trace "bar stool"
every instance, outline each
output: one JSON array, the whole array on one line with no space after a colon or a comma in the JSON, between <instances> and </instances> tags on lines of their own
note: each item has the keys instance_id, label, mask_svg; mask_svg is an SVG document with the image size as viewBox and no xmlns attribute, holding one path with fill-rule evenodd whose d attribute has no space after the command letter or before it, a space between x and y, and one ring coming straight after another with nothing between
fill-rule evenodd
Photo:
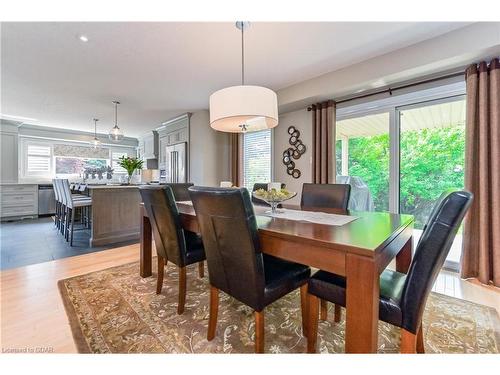
<instances>
[{"instance_id":1,"label":"bar stool","mask_svg":"<svg viewBox=\"0 0 500 375\"><path fill-rule=\"evenodd\" d=\"M54 226L59 229L60 228L61 216L60 217L61 209L61 201L59 193L59 188L58 183L56 179L52 179L53 187L55 198L55 209L54 222Z\"/></svg>"},{"instance_id":2,"label":"bar stool","mask_svg":"<svg viewBox=\"0 0 500 375\"><path fill-rule=\"evenodd\" d=\"M65 218L66 216L65 225L65 237L67 241L69 240L71 247L73 244L73 240L75 216L75 211L79 208L83 208L92 206L92 201L91 197L86 197L79 194L75 197L71 192L69 183L67 179L61 181L64 194L63 193L63 197L65 208Z\"/></svg>"}]
</instances>

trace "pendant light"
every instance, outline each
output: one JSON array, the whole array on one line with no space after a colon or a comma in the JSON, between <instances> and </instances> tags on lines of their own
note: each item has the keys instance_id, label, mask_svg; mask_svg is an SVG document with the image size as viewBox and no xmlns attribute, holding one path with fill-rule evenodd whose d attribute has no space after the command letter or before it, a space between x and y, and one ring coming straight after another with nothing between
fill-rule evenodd
<instances>
[{"instance_id":1,"label":"pendant light","mask_svg":"<svg viewBox=\"0 0 500 375\"><path fill-rule=\"evenodd\" d=\"M115 107L115 122L114 126L109 132L109 139L114 142L116 142L121 141L124 137L123 133L119 127L118 128L117 119L117 108L120 103L121 102L116 101L112 101Z\"/></svg>"},{"instance_id":2,"label":"pendant light","mask_svg":"<svg viewBox=\"0 0 500 375\"><path fill-rule=\"evenodd\" d=\"M95 150L99 149L102 145L101 141L98 139L96 130L97 124L97 122L100 120L95 118L93 119L94 123L94 138L90 143L93 149Z\"/></svg>"},{"instance_id":3,"label":"pendant light","mask_svg":"<svg viewBox=\"0 0 500 375\"><path fill-rule=\"evenodd\" d=\"M210 96L210 125L213 129L225 132L237 133L255 131L272 128L278 125L278 115L277 96L275 92L265 87L245 85L244 76L244 30L250 26L249 22L238 21L235 26L241 31L241 86L236 86L228 87L215 92Z\"/></svg>"}]
</instances>

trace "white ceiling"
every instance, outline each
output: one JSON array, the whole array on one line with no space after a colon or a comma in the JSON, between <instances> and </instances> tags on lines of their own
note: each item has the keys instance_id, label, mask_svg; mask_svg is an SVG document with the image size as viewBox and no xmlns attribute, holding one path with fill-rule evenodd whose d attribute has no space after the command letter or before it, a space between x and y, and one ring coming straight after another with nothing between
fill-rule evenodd
<instances>
[{"instance_id":1,"label":"white ceiling","mask_svg":"<svg viewBox=\"0 0 500 375\"><path fill-rule=\"evenodd\" d=\"M208 108L208 96L215 90L240 83L240 34L231 23L1 23L1 113L37 119L29 123L80 130L92 130L92 117L101 118L99 132L106 132L112 126L113 116L112 100L117 99L123 104L119 107L119 124L127 136L138 136L158 126L161 122L185 112ZM467 23L338 23L288 23L254 23L245 35L246 83L266 86L275 90L425 40L467 25ZM90 38L86 44L77 37L83 34Z\"/></svg>"}]
</instances>

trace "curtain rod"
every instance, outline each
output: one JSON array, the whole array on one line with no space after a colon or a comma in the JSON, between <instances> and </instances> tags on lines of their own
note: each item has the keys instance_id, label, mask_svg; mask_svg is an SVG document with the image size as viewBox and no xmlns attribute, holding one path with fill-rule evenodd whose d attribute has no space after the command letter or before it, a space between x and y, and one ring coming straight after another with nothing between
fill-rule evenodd
<instances>
[{"instance_id":1,"label":"curtain rod","mask_svg":"<svg viewBox=\"0 0 500 375\"><path fill-rule=\"evenodd\" d=\"M337 104L343 103L355 100L373 96L385 93L389 93L390 96L395 91L408 88L419 85L440 81L445 79L452 78L465 75L465 72L458 72L449 74L416 82L406 84L394 87L393 88L389 87L385 89L372 92L356 96L338 100L334 101ZM311 111L313 106L309 106L306 111Z\"/></svg>"}]
</instances>

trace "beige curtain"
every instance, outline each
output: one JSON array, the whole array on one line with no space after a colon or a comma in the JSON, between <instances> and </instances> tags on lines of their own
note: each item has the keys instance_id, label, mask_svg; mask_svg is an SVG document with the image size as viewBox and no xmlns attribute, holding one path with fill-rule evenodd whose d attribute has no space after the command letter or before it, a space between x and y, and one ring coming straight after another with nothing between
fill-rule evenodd
<instances>
[{"instance_id":1,"label":"beige curtain","mask_svg":"<svg viewBox=\"0 0 500 375\"><path fill-rule=\"evenodd\" d=\"M336 163L335 156L335 102L331 100L323 102L311 106L312 116L312 128L313 142L312 149L313 153L312 172L312 182L324 184L329 183L335 183L335 167Z\"/></svg>"},{"instance_id":2,"label":"beige curtain","mask_svg":"<svg viewBox=\"0 0 500 375\"><path fill-rule=\"evenodd\" d=\"M465 184L466 188L474 194L474 199L464 226L464 245L461 263L462 268L461 273L464 278L474 277L484 284L491 282L496 286L500 286L500 66L499 59L494 59L489 65L485 62L469 67L466 72L467 105L466 130Z\"/></svg>"},{"instance_id":3,"label":"beige curtain","mask_svg":"<svg viewBox=\"0 0 500 375\"><path fill-rule=\"evenodd\" d=\"M241 176L241 162L242 164L241 155L241 135L237 133L229 133L230 141L230 178L233 186L240 186Z\"/></svg>"}]
</instances>

